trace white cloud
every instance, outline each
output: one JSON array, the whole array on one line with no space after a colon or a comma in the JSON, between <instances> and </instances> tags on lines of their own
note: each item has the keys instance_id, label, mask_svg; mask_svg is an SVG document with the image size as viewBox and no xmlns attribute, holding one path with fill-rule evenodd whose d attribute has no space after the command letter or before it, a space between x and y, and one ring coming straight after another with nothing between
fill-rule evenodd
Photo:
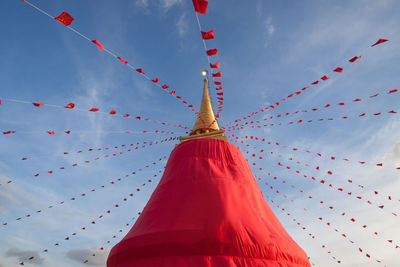
<instances>
[{"instance_id":1,"label":"white cloud","mask_svg":"<svg viewBox=\"0 0 400 267\"><path fill-rule=\"evenodd\" d=\"M175 5L179 5L183 3L183 0L160 0L161 7L164 8L165 11L169 10L169 9Z\"/></svg>"},{"instance_id":2,"label":"white cloud","mask_svg":"<svg viewBox=\"0 0 400 267\"><path fill-rule=\"evenodd\" d=\"M105 263L107 259L110 249L108 248L103 249L103 250L99 248L91 248L89 249L75 249L69 250L66 254L67 257L75 261L82 263L86 260L88 260L87 265L100 266L104 266Z\"/></svg>"},{"instance_id":3,"label":"white cloud","mask_svg":"<svg viewBox=\"0 0 400 267\"><path fill-rule=\"evenodd\" d=\"M273 24L272 23L272 19L273 18L269 17L264 21L264 25L268 35L270 36L275 32L275 28Z\"/></svg>"},{"instance_id":4,"label":"white cloud","mask_svg":"<svg viewBox=\"0 0 400 267\"><path fill-rule=\"evenodd\" d=\"M23 251L17 248L11 248L5 253L6 257L15 257L19 260L18 261L28 262L33 264L40 265L44 262L44 259L35 251L27 251L29 250Z\"/></svg>"},{"instance_id":5,"label":"white cloud","mask_svg":"<svg viewBox=\"0 0 400 267\"><path fill-rule=\"evenodd\" d=\"M177 22L176 23L176 24L178 31L180 37L182 37L187 33L188 29L188 24L187 20L186 13L182 13Z\"/></svg>"}]
</instances>

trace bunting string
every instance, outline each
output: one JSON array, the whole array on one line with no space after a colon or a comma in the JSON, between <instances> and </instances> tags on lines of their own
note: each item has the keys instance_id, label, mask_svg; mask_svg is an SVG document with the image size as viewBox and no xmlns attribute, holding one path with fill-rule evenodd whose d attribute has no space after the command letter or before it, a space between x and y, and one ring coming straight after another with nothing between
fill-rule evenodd
<instances>
[{"instance_id":1,"label":"bunting string","mask_svg":"<svg viewBox=\"0 0 400 267\"><path fill-rule=\"evenodd\" d=\"M318 182L324 185L326 185L331 189L336 190L342 193L346 193L348 197L353 197L353 195L355 199L361 200L365 199L361 196L354 195L351 191L347 192L346 192L343 186L335 186L332 182L325 178L322 179L317 177L311 176L310 179L315 182ZM289 170L293 170L296 174L297 175L303 176L304 178L308 178L308 175L306 175L298 170L295 170L292 166L286 165L286 166L281 163L281 161L280 161L276 164L280 167L284 168L289 171ZM385 206L386 205L381 204L375 206L381 210L383 210ZM367 199L365 203L370 204L367 206L373 206L373 205L372 201ZM399 215L395 212L391 212L391 216L392 215L396 217ZM280 154L276 155L282 160L283 158L284 157ZM328 171L327 174L329 175L333 175L333 171ZM346 182L353 183L353 182L350 177ZM304 165L304 166L308 167L312 167L308 164ZM271 151L269 154L274 155L274 152ZM319 171L319 167L318 165L315 169ZM262 152L266 152L263 149L259 151ZM254 157L257 155L253 153L252 156ZM300 163L302 162L298 161L295 163L302 164ZM247 151L245 152L248 154L251 152ZM290 160L295 160L292 158L290 158ZM254 147L255 150L258 147ZM258 158L262 159L262 156ZM252 164L255 165L255 163Z\"/></svg>"},{"instance_id":2,"label":"bunting string","mask_svg":"<svg viewBox=\"0 0 400 267\"><path fill-rule=\"evenodd\" d=\"M360 220L352 215L349 215L348 212L342 211L343 212L339 212L341 216L346 217L350 217L349 220L354 223L356 223L356 221L360 221ZM328 206L328 209L331 211L336 210L335 206L328 204L326 201L322 200L318 202L322 205ZM391 246L395 241L393 239L387 239L385 243L389 245L389 242ZM374 238L382 235L378 235L378 231L374 231L373 234ZM367 224L362 224L360 228L362 229L362 230L367 228ZM311 195L310 194L306 197L309 199L316 199ZM305 194L305 190L300 189L299 192L303 194ZM293 185L290 185L290 188L294 189L297 188ZM396 244L395 245L395 249L400 248L400 246ZM256 165L255 161L251 164L256 167ZM274 181L275 180L279 179L275 176L274 177ZM281 183L286 184L286 180ZM300 174L299 171L296 171L297 174ZM279 189L275 192L279 193ZM262 171L262 168L260 168L260 171ZM306 174L304 177L307 178ZM270 176L270 173L267 174ZM290 169L290 168L291 167L287 168ZM273 189L273 187L270 188ZM362 197L358 198L361 199L361 198Z\"/></svg>"},{"instance_id":3,"label":"bunting string","mask_svg":"<svg viewBox=\"0 0 400 267\"><path fill-rule=\"evenodd\" d=\"M362 248L357 245L353 240L349 238L348 234L343 233L332 225L331 223L332 222L327 222L325 225L331 228L331 225L333 229L333 230L338 233L344 238L346 239L352 244L358 247L358 252L363 254L366 257L370 259L372 259L372 254L368 252ZM277 204L274 205L283 212L288 212L287 215L290 216L290 214L287 209L284 208ZM376 262L381 264L383 263L382 260L375 259ZM318 220L321 221L322 221L322 217L319 217ZM304 211L308 211L308 209L304 208ZM295 222L299 220L295 219L293 221ZM271 202L274 203L273 199L271 199ZM322 247L325 247L327 245L322 245ZM276 194L279 194L279 192L276 192ZM341 263L341 261L338 261L338 263ZM298 224L299 226L301 225L299 224Z\"/></svg>"},{"instance_id":4,"label":"bunting string","mask_svg":"<svg viewBox=\"0 0 400 267\"><path fill-rule=\"evenodd\" d=\"M139 67L135 67L128 62L128 61L117 55L109 49L107 48L99 41L88 37L69 25L75 20L71 15L64 11L59 16L55 17L27 0L22 1L35 9L41 13L51 18L52 19L61 23L67 28L73 32L91 43L95 44L99 50L105 52L113 57L123 64L149 81L156 86L175 98L193 111L197 110L190 104L180 96L175 96L176 92L175 90L167 89L170 87L167 84L161 85L157 77L152 78L143 71L143 68Z\"/></svg>"},{"instance_id":5,"label":"bunting string","mask_svg":"<svg viewBox=\"0 0 400 267\"><path fill-rule=\"evenodd\" d=\"M287 212L285 208L280 207L280 205L276 204L273 198L268 195L266 195L266 200L272 204L277 207L278 210L288 216L293 218L292 220L295 224L303 230L305 231L308 230L307 227L298 220L295 217L294 219L293 216L291 213ZM322 249L326 249L328 254L332 254L332 250L328 249L326 245L324 244L320 246ZM336 256L331 256L331 258L340 264L343 261L339 260ZM314 240L316 240L316 236L314 234L310 233L308 233L308 237L309 236Z\"/></svg>"},{"instance_id":6,"label":"bunting string","mask_svg":"<svg viewBox=\"0 0 400 267\"><path fill-rule=\"evenodd\" d=\"M288 116L295 115L301 113L313 113L313 114L317 111L321 111L328 108L337 106L340 107L344 107L349 105L347 104L352 104L357 103L362 101L363 97L355 97L351 102L346 104L346 102L345 101L341 101L336 104L328 104L318 107L311 108L302 110L298 110L294 112L288 112L284 114L279 114L275 116L273 115L268 117L261 121L256 121L256 123L260 123L263 121L270 121L274 119L279 119L277 118L283 119ZM384 95L388 96L399 91L398 89L391 89L386 92L386 94L376 93L367 97L370 99L374 98ZM236 127L240 127L239 128L243 126L252 124L253 123L247 124L243 124L239 125L239 123L236 123L236 125L227 127L227 129L232 129ZM241 120L239 118L238 122L243 120ZM378 114L376 115L380 115L382 114Z\"/></svg>"},{"instance_id":7,"label":"bunting string","mask_svg":"<svg viewBox=\"0 0 400 267\"><path fill-rule=\"evenodd\" d=\"M120 229L119 228L118 233L115 233L110 239L106 241L106 244L105 244L98 249L97 251L103 252L105 247L109 245L110 244L112 239L117 239L119 234L121 234L125 231L129 230L129 226L134 222L136 218L134 217ZM82 263L92 265L90 261L93 257L95 257L99 255L96 251L92 251L91 258L89 258L89 257L83 260ZM140 213L139 211L138 213Z\"/></svg>"},{"instance_id":8,"label":"bunting string","mask_svg":"<svg viewBox=\"0 0 400 267\"><path fill-rule=\"evenodd\" d=\"M138 120L160 124L164 126L181 128L182 129L189 130L191 129L180 124L172 124L167 122L163 122L156 120L140 115L132 115L128 113L124 113L118 114L120 113L113 109L107 112L106 111L102 111L97 107L85 108L87 109L76 107L75 103L71 102L64 105L47 104L40 101L38 102L33 102L15 99L7 98L1 98L0 105L5 101L18 103L29 104L33 105L33 106L38 108L43 106L45 107L60 108L64 109L77 111L82 112L88 112L106 115L110 115L114 117L124 118L129 119Z\"/></svg>"},{"instance_id":9,"label":"bunting string","mask_svg":"<svg viewBox=\"0 0 400 267\"><path fill-rule=\"evenodd\" d=\"M55 201L54 204L51 204L41 209L35 211L31 211L31 212L24 215L16 218L15 220L20 222L30 218L36 214L37 215L43 214L47 210L52 209L63 206L66 202L73 201L80 199L85 199L90 193L102 191L105 188L111 185L116 185L123 181L127 180L128 177L135 175L140 172L142 172L144 168L149 168L155 166L159 162L166 159L166 156L162 156L158 161L155 161L150 164L146 164L143 168L139 168L138 170L129 172L124 175L124 177L111 180L107 183L99 186L95 186L85 192L77 194L67 199L59 201ZM10 222L2 222L1 226L6 226L10 225ZM152 178L158 177L156 173ZM161 169L158 173L162 173ZM147 182L151 182L150 178Z\"/></svg>"},{"instance_id":10,"label":"bunting string","mask_svg":"<svg viewBox=\"0 0 400 267\"><path fill-rule=\"evenodd\" d=\"M193 5L195 10L195 14L197 22L201 36L204 48L207 58L209 65L209 71L212 81L214 85L220 85L216 89L216 96L218 104L216 118L219 118L223 108L224 98L223 99L224 94L222 85L222 81L215 81L214 78L220 78L221 80L222 75L221 71L213 73L213 69L220 70L220 62L212 63L210 58L213 56L217 57L218 49L208 49L206 44L206 40L211 40L215 38L214 29L212 29L209 31L203 31L199 18L198 14L206 14L207 9L208 5L208 1L202 0L193 0Z\"/></svg>"},{"instance_id":11,"label":"bunting string","mask_svg":"<svg viewBox=\"0 0 400 267\"><path fill-rule=\"evenodd\" d=\"M115 157L129 152L133 152L136 150L151 146L156 144L151 142L150 143L141 145L142 146L137 146L133 148L130 148L125 151L120 151L118 154L117 152L110 154L106 154L102 156L99 156L93 159L95 161L101 159ZM72 167L75 167L89 164L93 161L87 160L84 161L84 162L77 164L79 163L74 163L70 166ZM52 175L56 173L57 172L53 169L48 171L47 170L47 174ZM58 168L60 170L65 170L67 169L63 166ZM37 173L35 173L34 176L37 177L42 173L39 172ZM171 141L176 140L176 136L174 140L174 138L171 139ZM161 144L161 142L159 142L158 144Z\"/></svg>"},{"instance_id":12,"label":"bunting string","mask_svg":"<svg viewBox=\"0 0 400 267\"><path fill-rule=\"evenodd\" d=\"M154 144L163 143L169 141L177 140L177 137L169 137L171 138L167 138L157 141L145 141L128 144L115 145L111 146L104 147L98 148L94 148L82 149L72 152L63 151L63 155L71 155L75 153L78 154L86 152L105 151L116 149L124 149L122 148L137 146L144 145L149 144L147 145ZM30 157L26 156L25 156L20 159L24 161L31 159Z\"/></svg>"},{"instance_id":13,"label":"bunting string","mask_svg":"<svg viewBox=\"0 0 400 267\"><path fill-rule=\"evenodd\" d=\"M67 236L62 239L64 241L57 241L52 245L58 247L62 245L63 243L61 242L66 242L70 240L73 237L77 237L78 235L79 237L78 232L82 232L86 230L90 226L97 225L95 224L99 222L99 220L102 221L104 220L100 220L105 216L111 214L111 210L119 208L121 204L126 202L130 199L131 199L136 195L132 193L130 193L130 194L121 198L120 202L115 203L112 207L102 213L94 219L90 220L91 221L86 224L88 225L82 226L79 230L79 231L74 232ZM140 186L136 188L137 193L141 191L139 187L143 187L147 184L145 183ZM47 253L51 250L48 248L46 248L42 250L42 252ZM34 260L34 256L28 257L28 261ZM23 265L24 265L24 261L22 261L18 264ZM149 183L151 183L151 180L148 180Z\"/></svg>"},{"instance_id":14,"label":"bunting string","mask_svg":"<svg viewBox=\"0 0 400 267\"><path fill-rule=\"evenodd\" d=\"M294 97L304 94L307 89L315 87L325 82L331 78L331 75L341 74L344 71L345 67L337 67L321 77L321 78L290 94L286 97L283 98L279 101L274 101L275 103L252 113L242 118L245 120L253 116L264 112L268 110L272 110L276 111L276 107L277 108L284 102ZM343 65L347 64L351 64L363 58L363 52L357 56L353 57L343 64ZM373 44L368 48L371 48L383 43L389 41L388 39L380 38ZM235 120L228 123L227 126L229 126L233 123L235 123L241 120L240 118Z\"/></svg>"},{"instance_id":15,"label":"bunting string","mask_svg":"<svg viewBox=\"0 0 400 267\"><path fill-rule=\"evenodd\" d=\"M315 120L305 120L301 119L297 121L293 121L285 123L280 122L280 123L273 124L275 123L260 125L254 125L255 121L247 122L239 127L235 127L232 129L227 129L226 131L230 132L244 129L244 126L251 124L250 128L258 128L269 127L278 126L295 125L309 123L325 121L330 121L343 119L356 118L366 118L370 117L372 118L386 114L398 114L398 111L396 111L392 109L386 112L374 112L370 113L364 112L360 114L354 115L347 115L334 118L335 117L322 118ZM260 123L260 121L257 122Z\"/></svg>"},{"instance_id":16,"label":"bunting string","mask_svg":"<svg viewBox=\"0 0 400 267\"><path fill-rule=\"evenodd\" d=\"M96 161L100 159L101 158L106 158L115 157L119 155L125 154L125 152L132 152L141 148L143 148L151 146L154 144L160 144L167 141L172 141L177 139L177 137L174 137L174 138L167 139L169 140L164 139L159 142L150 142L146 144L142 144L141 146L137 145L136 147L127 149L126 151L120 151L118 154L117 152L110 154L106 154L101 157L97 156L99 157L94 158L94 161ZM32 176L37 177L42 174L55 175L53 174L57 173L54 168L43 173L39 172L34 173ZM74 163L70 166L74 168L78 166L85 165L92 163L93 163L93 161L89 160L85 160L84 162L77 164L79 163ZM0 187L3 187L12 183L13 181L12 179L8 178L7 179L6 183L0 184ZM65 166L62 166L58 168L58 170L63 171L67 170ZM26 158L22 158L22 160L26 160Z\"/></svg>"},{"instance_id":17,"label":"bunting string","mask_svg":"<svg viewBox=\"0 0 400 267\"><path fill-rule=\"evenodd\" d=\"M316 153L311 151L307 149L300 149L296 147L289 147L285 145L283 145L276 141L266 141L265 138L262 139L256 136L246 136L240 138L244 140L248 139L266 143L266 144L275 146L286 149L292 152L305 152L312 155L317 158L321 158L325 156L326 157L333 161L337 160L337 157L333 156L327 156L321 153ZM379 191L375 190L368 189L366 185L358 184L358 187L364 190L368 190L374 193L372 194L376 196L378 195L382 195ZM391 195L385 193L386 196L385 199L390 201L394 199ZM378 167L382 167L385 165L381 162L379 163L375 163L374 166ZM356 161L351 161L347 158L343 158L343 161L348 162L354 162ZM361 165L365 165L367 163L364 161L358 161ZM326 173L332 176L333 172L334 171L330 170ZM353 183L353 179L349 178L347 182L352 184ZM309 164L305 164L306 168L311 166ZM236 135L236 140L233 142L237 143L238 138ZM320 169L318 165L315 169L318 170ZM400 167L396 167L396 171L400 169ZM243 141L240 142L243 144ZM397 200L400 201L400 199Z\"/></svg>"}]
</instances>

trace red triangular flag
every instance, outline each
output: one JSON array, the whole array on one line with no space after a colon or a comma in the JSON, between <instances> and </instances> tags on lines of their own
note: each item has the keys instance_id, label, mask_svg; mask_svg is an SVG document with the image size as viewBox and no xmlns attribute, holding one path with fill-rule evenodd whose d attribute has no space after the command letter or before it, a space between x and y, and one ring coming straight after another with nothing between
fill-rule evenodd
<instances>
[{"instance_id":1,"label":"red triangular flag","mask_svg":"<svg viewBox=\"0 0 400 267\"><path fill-rule=\"evenodd\" d=\"M142 68L138 68L137 70L136 68L136 71L142 74L145 74L145 71L144 73Z\"/></svg>"},{"instance_id":2,"label":"red triangular flag","mask_svg":"<svg viewBox=\"0 0 400 267\"><path fill-rule=\"evenodd\" d=\"M92 40L92 41L96 46L97 44L97 48L98 47L100 51L104 50L104 46L98 41L96 40Z\"/></svg>"},{"instance_id":3,"label":"red triangular flag","mask_svg":"<svg viewBox=\"0 0 400 267\"><path fill-rule=\"evenodd\" d=\"M326 76L326 75L320 78L323 80L328 80L330 78Z\"/></svg>"},{"instance_id":4,"label":"red triangular flag","mask_svg":"<svg viewBox=\"0 0 400 267\"><path fill-rule=\"evenodd\" d=\"M211 49L206 51L207 55L210 56L214 55L217 56L218 50L219 49L214 48L216 49Z\"/></svg>"},{"instance_id":5,"label":"red triangular flag","mask_svg":"<svg viewBox=\"0 0 400 267\"><path fill-rule=\"evenodd\" d=\"M216 62L215 64L211 64L210 62L210 67L213 68L220 68L220 62Z\"/></svg>"},{"instance_id":6,"label":"red triangular flag","mask_svg":"<svg viewBox=\"0 0 400 267\"><path fill-rule=\"evenodd\" d=\"M344 68L338 67L332 71L337 72L341 73L343 70L343 69Z\"/></svg>"},{"instance_id":7,"label":"red triangular flag","mask_svg":"<svg viewBox=\"0 0 400 267\"><path fill-rule=\"evenodd\" d=\"M193 5L196 12L200 14L206 14L207 7L208 5L208 1L204 0L191 0L193 1Z\"/></svg>"},{"instance_id":8,"label":"red triangular flag","mask_svg":"<svg viewBox=\"0 0 400 267\"><path fill-rule=\"evenodd\" d=\"M152 82L157 83L159 80L157 77L153 79L152 78Z\"/></svg>"},{"instance_id":9,"label":"red triangular flag","mask_svg":"<svg viewBox=\"0 0 400 267\"><path fill-rule=\"evenodd\" d=\"M373 47L382 43L389 41L388 39L384 39L382 38L380 39L375 43L372 45L370 46Z\"/></svg>"},{"instance_id":10,"label":"red triangular flag","mask_svg":"<svg viewBox=\"0 0 400 267\"><path fill-rule=\"evenodd\" d=\"M213 29L207 32L205 32L201 31L201 33L203 40L215 39L214 38L214 31Z\"/></svg>"},{"instance_id":11,"label":"red triangular flag","mask_svg":"<svg viewBox=\"0 0 400 267\"><path fill-rule=\"evenodd\" d=\"M70 25L73 21L74 19L71 15L64 11L65 12L63 12L57 17L54 19L60 22L66 26Z\"/></svg>"},{"instance_id":12,"label":"red triangular flag","mask_svg":"<svg viewBox=\"0 0 400 267\"><path fill-rule=\"evenodd\" d=\"M170 88L169 87L169 86L165 84L162 86L160 86L164 89Z\"/></svg>"},{"instance_id":13,"label":"red triangular flag","mask_svg":"<svg viewBox=\"0 0 400 267\"><path fill-rule=\"evenodd\" d=\"M96 108L92 108L88 111L95 112L96 112L100 109Z\"/></svg>"},{"instance_id":14,"label":"red triangular flag","mask_svg":"<svg viewBox=\"0 0 400 267\"><path fill-rule=\"evenodd\" d=\"M361 59L362 55L358 56L359 57L356 56L354 57L349 60L349 62L353 63L354 62L360 59Z\"/></svg>"},{"instance_id":15,"label":"red triangular flag","mask_svg":"<svg viewBox=\"0 0 400 267\"><path fill-rule=\"evenodd\" d=\"M39 107L43 105L45 105L41 102L37 103L32 103L34 106Z\"/></svg>"},{"instance_id":16,"label":"red triangular flag","mask_svg":"<svg viewBox=\"0 0 400 267\"><path fill-rule=\"evenodd\" d=\"M117 57L117 59L119 59L122 63L126 64L129 62L127 61L126 61L120 57Z\"/></svg>"},{"instance_id":17,"label":"red triangular flag","mask_svg":"<svg viewBox=\"0 0 400 267\"><path fill-rule=\"evenodd\" d=\"M115 110L112 110L108 113L112 115L116 114L116 111Z\"/></svg>"},{"instance_id":18,"label":"red triangular flag","mask_svg":"<svg viewBox=\"0 0 400 267\"><path fill-rule=\"evenodd\" d=\"M75 104L74 103L70 103L66 105L65 108L70 108L70 109L74 108Z\"/></svg>"},{"instance_id":19,"label":"red triangular flag","mask_svg":"<svg viewBox=\"0 0 400 267\"><path fill-rule=\"evenodd\" d=\"M217 73L212 73L212 77L221 77L221 71Z\"/></svg>"}]
</instances>

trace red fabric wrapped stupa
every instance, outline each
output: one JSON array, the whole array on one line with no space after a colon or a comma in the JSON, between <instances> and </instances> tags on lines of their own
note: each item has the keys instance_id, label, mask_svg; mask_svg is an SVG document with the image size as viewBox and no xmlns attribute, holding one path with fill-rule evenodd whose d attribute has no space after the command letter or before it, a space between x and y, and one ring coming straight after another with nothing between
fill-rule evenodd
<instances>
[{"instance_id":1,"label":"red fabric wrapped stupa","mask_svg":"<svg viewBox=\"0 0 400 267\"><path fill-rule=\"evenodd\" d=\"M162 178L136 223L127 235L111 250L107 262L107 267L209 267L213 266L224 267L309 267L310 263L306 254L287 233L264 199L246 160L238 148L228 142L216 123L202 130L197 121L190 137L181 138L182 143L175 147L171 154ZM202 105L199 114L207 124L214 116L208 117L205 111L210 103L203 103L208 96L205 83Z\"/></svg>"}]
</instances>

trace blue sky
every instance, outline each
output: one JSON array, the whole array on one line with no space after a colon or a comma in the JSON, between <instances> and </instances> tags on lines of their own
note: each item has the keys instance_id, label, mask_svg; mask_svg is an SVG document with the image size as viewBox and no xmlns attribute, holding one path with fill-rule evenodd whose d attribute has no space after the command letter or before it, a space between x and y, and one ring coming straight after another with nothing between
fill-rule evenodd
<instances>
[{"instance_id":1,"label":"blue sky","mask_svg":"<svg viewBox=\"0 0 400 267\"><path fill-rule=\"evenodd\" d=\"M399 95L384 93L399 86L400 3L394 0L370 1L235 1L210 1L207 15L199 17L204 30L214 29L216 38L207 42L208 48L219 48L225 104L219 123L222 127L233 120L265 107L315 81L338 66L344 66L344 73L330 75L330 79L291 99L272 112L255 115L255 121L279 114L344 102L346 105L274 120L275 123L334 117L349 116L348 120L327 121L254 129L249 127L234 133L240 136L254 135L295 147L370 163L384 162L384 167L329 160L304 153L296 153L252 141L248 143L262 149L281 153L283 158L291 157L314 166L320 166L320 171L300 167L306 175L318 175L332 169L334 176L326 177L367 199L386 206L382 211L317 183L313 183L277 166L282 159L272 156L256 161L257 166L302 188L315 197L310 200L282 184L273 185L295 202L273 194L265 185L267 174L254 167L254 174L265 179L260 182L260 189L294 214L318 239L313 240L277 208L272 207L286 229L305 250L317 266L337 265L320 245L326 244L342 262L342 266L380 266L358 252L358 247L351 244L316 219L321 216L328 219L376 258L391 266L396 262L396 249L384 240L399 237L398 218L390 214L399 211L398 202L385 200L383 193L399 196L399 171L394 168L400 166L400 122L398 115L386 114L391 109L399 111ZM139 75L79 36L20 1L2 2L0 10L0 23L2 31L0 71L0 131L16 130L16 134L0 135L0 184L13 179L11 184L0 187L0 219L10 223L0 231L0 266L14 266L20 257L40 251L40 257L36 264L42 266L75 266L94 251L90 264L103 267L107 251L118 239L105 243L142 209L160 177L161 164L151 165L164 156L168 157L176 142L153 145L130 152L119 145L160 140L172 135L148 133L158 130L175 131L173 136L186 135L184 130L148 122L76 110L97 107L104 111L116 110L118 114L129 114L192 127L196 116L182 104ZM76 18L71 26L110 49L151 76L156 76L193 105L199 106L202 88L201 72L208 64L204 51L191 1L176 0L94 1L83 0L57 1L31 1L54 16L66 11ZM14 219L82 193L88 195L20 221ZM357 217L357 224L319 205L316 199L324 200ZM74 110L12 102L6 98L63 106L71 102L77 104ZM90 148L114 147L118 156L93 160L106 154L103 150L88 152ZM382 193L376 195L346 182L349 178ZM104 217L84 231L77 232L83 225L87 225L101 213ZM389 42L370 48L378 38L388 38ZM350 58L362 54L363 58L352 64L346 63ZM98 187L119 178L125 179L102 189ZM142 172L128 178L124 175L141 168ZM54 248L54 242L62 241L68 235L71 239ZM361 222L369 225L368 232L360 229ZM136 195L125 202L121 199L131 193ZM369 233L374 229L380 233L377 238ZM361 102L351 103L354 98L362 98ZM49 254L41 253L44 248L50 248ZM376 98L367 98L376 93L382 94ZM370 115L378 112L385 113L380 116ZM51 130L55 131L55 135L46 134ZM364 117L357 117L364 112L368 114ZM63 130L72 130L69 136ZM239 145L242 151L249 148ZM100 189L89 193L95 187Z\"/></svg>"}]
</instances>

